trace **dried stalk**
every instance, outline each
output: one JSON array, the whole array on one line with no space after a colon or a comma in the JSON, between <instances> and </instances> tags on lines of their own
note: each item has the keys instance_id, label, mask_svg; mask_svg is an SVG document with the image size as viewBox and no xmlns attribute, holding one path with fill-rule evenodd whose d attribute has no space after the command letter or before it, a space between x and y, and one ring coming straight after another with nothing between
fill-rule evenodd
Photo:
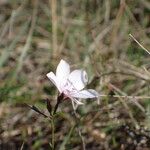
<instances>
[{"instance_id":1,"label":"dried stalk","mask_svg":"<svg viewBox=\"0 0 150 150\"><path fill-rule=\"evenodd\" d=\"M52 56L54 56L58 55L57 40L57 0L49 0L51 11L52 26L52 49L53 51Z\"/></svg>"}]
</instances>

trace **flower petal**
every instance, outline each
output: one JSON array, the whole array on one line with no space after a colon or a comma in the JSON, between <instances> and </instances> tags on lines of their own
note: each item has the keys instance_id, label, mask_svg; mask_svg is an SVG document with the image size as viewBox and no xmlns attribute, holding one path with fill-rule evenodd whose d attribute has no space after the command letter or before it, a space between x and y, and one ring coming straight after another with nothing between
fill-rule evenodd
<instances>
[{"instance_id":1,"label":"flower petal","mask_svg":"<svg viewBox=\"0 0 150 150\"><path fill-rule=\"evenodd\" d=\"M80 90L84 88L88 81L88 79L86 71L82 70L75 70L71 72L68 79L72 84L76 90Z\"/></svg>"},{"instance_id":2,"label":"flower petal","mask_svg":"<svg viewBox=\"0 0 150 150\"><path fill-rule=\"evenodd\" d=\"M61 60L57 67L56 72L56 76L60 83L63 85L65 84L69 75L70 71L70 67L68 63L66 61L62 60Z\"/></svg>"},{"instance_id":3,"label":"flower petal","mask_svg":"<svg viewBox=\"0 0 150 150\"><path fill-rule=\"evenodd\" d=\"M92 89L87 89L89 90L83 90L76 93L72 93L71 96L77 98L86 98L84 99L88 98L92 98L99 97L99 95L96 91Z\"/></svg>"},{"instance_id":4,"label":"flower petal","mask_svg":"<svg viewBox=\"0 0 150 150\"><path fill-rule=\"evenodd\" d=\"M76 110L79 105L81 105L85 104L75 98L70 98L72 103L73 109Z\"/></svg>"},{"instance_id":5,"label":"flower petal","mask_svg":"<svg viewBox=\"0 0 150 150\"><path fill-rule=\"evenodd\" d=\"M74 98L71 99L78 105L82 105L85 104L80 101Z\"/></svg>"},{"instance_id":6,"label":"flower petal","mask_svg":"<svg viewBox=\"0 0 150 150\"><path fill-rule=\"evenodd\" d=\"M57 78L53 72L49 72L51 73L47 73L47 76L56 87L58 88L59 92L63 92L62 91L60 87L60 84Z\"/></svg>"}]
</instances>

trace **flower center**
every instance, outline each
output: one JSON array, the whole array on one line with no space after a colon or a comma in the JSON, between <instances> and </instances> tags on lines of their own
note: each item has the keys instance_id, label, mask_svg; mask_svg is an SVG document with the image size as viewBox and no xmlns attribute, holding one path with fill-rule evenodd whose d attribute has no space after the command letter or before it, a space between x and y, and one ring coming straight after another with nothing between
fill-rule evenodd
<instances>
[{"instance_id":1,"label":"flower center","mask_svg":"<svg viewBox=\"0 0 150 150\"><path fill-rule=\"evenodd\" d=\"M77 92L77 90L74 86L72 82L68 79L67 80L67 81L65 85L63 87L63 93L68 96L72 95L70 94L76 92Z\"/></svg>"}]
</instances>

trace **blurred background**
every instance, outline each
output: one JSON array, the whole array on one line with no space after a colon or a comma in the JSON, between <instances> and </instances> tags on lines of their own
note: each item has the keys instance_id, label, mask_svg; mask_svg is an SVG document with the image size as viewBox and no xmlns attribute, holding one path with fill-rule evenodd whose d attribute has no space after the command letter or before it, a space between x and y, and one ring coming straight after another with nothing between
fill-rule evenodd
<instances>
[{"instance_id":1,"label":"blurred background","mask_svg":"<svg viewBox=\"0 0 150 150\"><path fill-rule=\"evenodd\" d=\"M128 34L132 34L139 43L148 50L150 50L150 2L146 0L50 0L0 0L0 150L34 149L40 149L41 150L50 149L51 133L50 121L29 108L25 104L35 105L43 112L47 114L45 99L49 98L53 107L55 105L58 92L54 85L47 79L46 74L51 71L55 71L57 65L62 58L70 64L72 69L83 68L87 71L89 78L89 83L86 87L96 89L101 95L99 105L96 100L85 100L85 105L81 106L76 110L79 117L78 121L74 118L71 102L67 101L63 102L59 108L59 114L55 120L55 133L56 138L55 145L56 149L61 150L76 150L85 149L89 150L128 149L148 150L150 147L150 62L150 55ZM78 131L80 127L81 133Z\"/></svg>"}]
</instances>

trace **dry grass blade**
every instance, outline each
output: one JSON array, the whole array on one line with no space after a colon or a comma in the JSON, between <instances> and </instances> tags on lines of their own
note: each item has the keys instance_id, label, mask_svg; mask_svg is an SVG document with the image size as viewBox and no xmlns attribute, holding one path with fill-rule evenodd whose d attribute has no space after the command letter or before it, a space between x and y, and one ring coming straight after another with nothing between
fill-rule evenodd
<instances>
[{"instance_id":1,"label":"dry grass blade","mask_svg":"<svg viewBox=\"0 0 150 150\"><path fill-rule=\"evenodd\" d=\"M21 146L20 150L23 150L24 146L25 143L23 142Z\"/></svg>"},{"instance_id":2,"label":"dry grass blade","mask_svg":"<svg viewBox=\"0 0 150 150\"><path fill-rule=\"evenodd\" d=\"M23 10L25 6L28 1L29 0L25 0L20 4L22 5L15 10L13 10L10 18L9 32L9 36L11 37L11 34L13 30L13 26L16 18L20 15L21 11Z\"/></svg>"},{"instance_id":3,"label":"dry grass blade","mask_svg":"<svg viewBox=\"0 0 150 150\"><path fill-rule=\"evenodd\" d=\"M14 77L16 77L16 76L21 69L23 64L23 61L26 55L28 50L29 50L31 44L33 32L35 28L37 16L38 6L38 0L36 0L34 3L34 8L33 12L31 25L28 36L26 42L26 43L22 51L21 55L19 59L18 64Z\"/></svg>"},{"instance_id":4,"label":"dry grass blade","mask_svg":"<svg viewBox=\"0 0 150 150\"><path fill-rule=\"evenodd\" d=\"M124 98L131 101L132 102L142 111L145 112L145 110L143 106L141 104L140 106L140 102L139 104L137 100L140 99L145 99L143 98L149 99L150 97L146 96L148 97L142 96L129 96L125 93L118 89L118 88L111 84L111 87L116 90L116 91L122 95L124 96L114 95L113 96L113 97L117 97L122 99L123 98Z\"/></svg>"},{"instance_id":5,"label":"dry grass blade","mask_svg":"<svg viewBox=\"0 0 150 150\"><path fill-rule=\"evenodd\" d=\"M126 7L125 2L125 0L121 0L120 2L120 6L115 20L114 23L112 32L111 37L111 43L110 47L112 50L113 51L116 53L116 49L118 42L117 43L118 39L117 36L121 23L121 18L122 18L125 11L125 5Z\"/></svg>"},{"instance_id":6,"label":"dry grass blade","mask_svg":"<svg viewBox=\"0 0 150 150\"><path fill-rule=\"evenodd\" d=\"M25 32L28 26L29 22L28 20L26 23L24 23L20 29L20 32L19 33L14 39L8 48L5 49L5 52L4 50L0 58L0 69L8 59L11 51L14 49L17 43Z\"/></svg>"},{"instance_id":7,"label":"dry grass blade","mask_svg":"<svg viewBox=\"0 0 150 150\"><path fill-rule=\"evenodd\" d=\"M49 0L50 5L51 9L52 24L52 45L53 55L54 57L57 53L58 55L57 41L57 0Z\"/></svg>"},{"instance_id":8,"label":"dry grass blade","mask_svg":"<svg viewBox=\"0 0 150 150\"><path fill-rule=\"evenodd\" d=\"M73 131L74 131L75 126L72 126L68 134L68 136L67 134L63 141L61 145L60 146L59 150L65 150L65 146L69 140Z\"/></svg>"},{"instance_id":9,"label":"dry grass blade","mask_svg":"<svg viewBox=\"0 0 150 150\"><path fill-rule=\"evenodd\" d=\"M9 24L9 20L7 21L2 25L1 29L2 31L1 30L0 41L0 45L2 42L2 40L8 29Z\"/></svg>"},{"instance_id":10,"label":"dry grass blade","mask_svg":"<svg viewBox=\"0 0 150 150\"><path fill-rule=\"evenodd\" d=\"M111 1L107 0L105 2L106 11L105 12L105 22L108 23L110 18L110 13L111 7L110 9L111 5Z\"/></svg>"},{"instance_id":11,"label":"dry grass blade","mask_svg":"<svg viewBox=\"0 0 150 150\"><path fill-rule=\"evenodd\" d=\"M132 113L132 111L125 100L120 97L119 98L119 99L127 111L132 121L135 126L135 127L139 127L138 123L134 117ZM114 93L119 93L124 95L125 96L127 95L119 89L113 85L111 83L111 87L117 92Z\"/></svg>"},{"instance_id":12,"label":"dry grass blade","mask_svg":"<svg viewBox=\"0 0 150 150\"><path fill-rule=\"evenodd\" d=\"M135 25L136 29L137 32L138 30L141 36L142 34L145 38L145 39L149 40L149 38L145 32L145 30L143 28L136 19L131 10L130 11L130 7L126 4L126 8L125 6L126 10L126 12L127 12L131 20Z\"/></svg>"},{"instance_id":13,"label":"dry grass blade","mask_svg":"<svg viewBox=\"0 0 150 150\"><path fill-rule=\"evenodd\" d=\"M148 72L147 74L146 70L145 72L144 69L139 68L133 65L128 63L129 62L121 61L117 61L114 63L119 64L118 67L121 71L122 72L127 74L127 73L139 78L146 81L150 81L150 76ZM143 74L143 70L144 72Z\"/></svg>"},{"instance_id":14,"label":"dry grass blade","mask_svg":"<svg viewBox=\"0 0 150 150\"><path fill-rule=\"evenodd\" d=\"M138 100L145 99L150 99L150 96L135 96L121 95L105 95L103 94L99 96L103 97L107 97L111 96L115 98L123 98L134 99ZM142 110L143 110L143 109L142 108Z\"/></svg>"},{"instance_id":15,"label":"dry grass blade","mask_svg":"<svg viewBox=\"0 0 150 150\"><path fill-rule=\"evenodd\" d=\"M140 41L139 43L132 34L129 34L132 39L144 50L149 54L150 54L150 51L145 48L141 43L140 45Z\"/></svg>"},{"instance_id":16,"label":"dry grass blade","mask_svg":"<svg viewBox=\"0 0 150 150\"><path fill-rule=\"evenodd\" d=\"M59 47L59 53L63 52L63 50L65 46L68 36L70 28L70 26L66 28L64 35L63 40L60 46Z\"/></svg>"},{"instance_id":17,"label":"dry grass blade","mask_svg":"<svg viewBox=\"0 0 150 150\"><path fill-rule=\"evenodd\" d=\"M98 44L110 31L112 27L112 24L108 26L104 29L103 30L102 32L98 34L96 38L94 40L94 42L93 42L89 45L88 52L91 53L95 50Z\"/></svg>"},{"instance_id":18,"label":"dry grass blade","mask_svg":"<svg viewBox=\"0 0 150 150\"><path fill-rule=\"evenodd\" d=\"M141 3L150 10L150 2L147 0L141 0Z\"/></svg>"}]
</instances>

